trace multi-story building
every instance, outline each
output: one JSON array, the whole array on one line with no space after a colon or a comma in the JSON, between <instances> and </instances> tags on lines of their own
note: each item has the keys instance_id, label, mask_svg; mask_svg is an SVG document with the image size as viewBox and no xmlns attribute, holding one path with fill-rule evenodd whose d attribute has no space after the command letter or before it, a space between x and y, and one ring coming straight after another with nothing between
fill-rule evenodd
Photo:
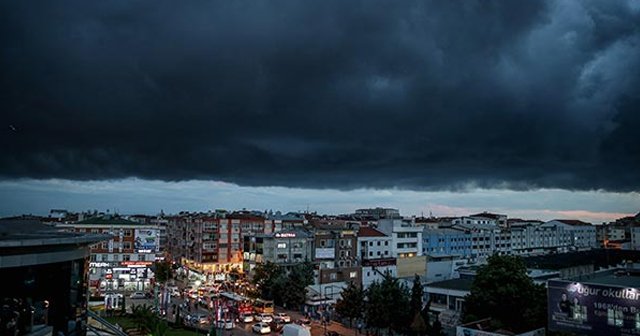
<instances>
[{"instance_id":1,"label":"multi-story building","mask_svg":"<svg viewBox=\"0 0 640 336\"><path fill-rule=\"evenodd\" d=\"M636 250L640 250L640 226L635 226L637 227L633 227L630 229L631 235L631 249Z\"/></svg>"},{"instance_id":2,"label":"multi-story building","mask_svg":"<svg viewBox=\"0 0 640 336\"><path fill-rule=\"evenodd\" d=\"M156 260L164 258L159 243L159 230L157 224L142 224L125 219L117 215L105 215L98 217L94 217L73 223L60 223L55 225L66 230L79 233L108 234L113 238L91 246L90 265L90 289L94 292L112 290L144 290L150 287L154 276L150 267Z\"/></svg>"},{"instance_id":3,"label":"multi-story building","mask_svg":"<svg viewBox=\"0 0 640 336\"><path fill-rule=\"evenodd\" d=\"M264 218L261 213L253 211L241 211L229 213L223 210L217 210L213 212L188 214L184 213L169 219L168 229L169 233L168 244L171 256L175 259L180 260L191 268L209 274L214 274L228 272L233 269L242 271L243 265L243 245L244 237L259 234L269 234L274 232L275 223Z\"/></svg>"},{"instance_id":4,"label":"multi-story building","mask_svg":"<svg viewBox=\"0 0 640 336\"><path fill-rule=\"evenodd\" d=\"M596 227L588 223L577 220L556 219L556 220L549 221L541 225L543 227L557 227L558 240L564 241L566 236L568 236L570 240L569 246L574 249L579 250L585 250L597 247L596 234Z\"/></svg>"},{"instance_id":5,"label":"multi-story building","mask_svg":"<svg viewBox=\"0 0 640 336\"><path fill-rule=\"evenodd\" d=\"M436 256L443 255L448 256L453 255L457 255L465 257L470 257L472 254L472 236L470 232L466 231L450 229L425 229L423 232L423 254L431 256Z\"/></svg>"},{"instance_id":6,"label":"multi-story building","mask_svg":"<svg viewBox=\"0 0 640 336\"><path fill-rule=\"evenodd\" d=\"M392 238L392 244L391 249L392 257L396 258L397 273L399 277L412 277L416 274L420 275L425 273L426 267L426 259L423 255L422 247L423 241L422 237L423 227L415 225L413 219L382 219L378 221L377 229Z\"/></svg>"},{"instance_id":7,"label":"multi-story building","mask_svg":"<svg viewBox=\"0 0 640 336\"><path fill-rule=\"evenodd\" d=\"M314 256L314 235L304 230L298 229L266 234L259 234L251 236L244 236L243 252L244 254L244 272L252 271L256 264L270 262L277 264L284 267L288 267L306 261L312 261Z\"/></svg>"},{"instance_id":8,"label":"multi-story building","mask_svg":"<svg viewBox=\"0 0 640 336\"><path fill-rule=\"evenodd\" d=\"M357 254L361 260L362 270L362 287L367 288L375 281L381 282L387 274L396 278L397 274L396 259L392 254L391 248L393 243L393 239L381 232L373 228L367 227L361 227L358 232L357 243Z\"/></svg>"},{"instance_id":9,"label":"multi-story building","mask_svg":"<svg viewBox=\"0 0 640 336\"><path fill-rule=\"evenodd\" d=\"M7 335L33 335L70 335L83 336L87 334L88 274L88 259L91 254L89 246L111 238L102 234L61 232L36 220L4 220L0 221L0 272L2 276L2 286L0 286L0 301L3 305L2 310L2 323L0 334Z\"/></svg>"},{"instance_id":10,"label":"multi-story building","mask_svg":"<svg viewBox=\"0 0 640 336\"><path fill-rule=\"evenodd\" d=\"M398 209L387 208L383 208L377 207L378 208L360 209L355 211L354 217L361 218L372 218L377 220L382 219L400 219L401 217Z\"/></svg>"}]
</instances>

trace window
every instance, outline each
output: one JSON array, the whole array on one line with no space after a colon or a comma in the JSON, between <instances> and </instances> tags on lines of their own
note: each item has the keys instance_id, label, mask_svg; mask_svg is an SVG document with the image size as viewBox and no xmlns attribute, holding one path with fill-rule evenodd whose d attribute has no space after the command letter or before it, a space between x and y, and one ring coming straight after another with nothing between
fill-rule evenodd
<instances>
[{"instance_id":1,"label":"window","mask_svg":"<svg viewBox=\"0 0 640 336\"><path fill-rule=\"evenodd\" d=\"M387 242L386 240L384 243L385 246L388 246L389 244L388 240Z\"/></svg>"},{"instance_id":2,"label":"window","mask_svg":"<svg viewBox=\"0 0 640 336\"><path fill-rule=\"evenodd\" d=\"M381 243L379 240L377 243L377 246L380 246L381 244Z\"/></svg>"},{"instance_id":3,"label":"window","mask_svg":"<svg viewBox=\"0 0 640 336\"><path fill-rule=\"evenodd\" d=\"M96 260L97 255L93 254L90 255L90 260L91 262L95 262Z\"/></svg>"},{"instance_id":4,"label":"window","mask_svg":"<svg viewBox=\"0 0 640 336\"><path fill-rule=\"evenodd\" d=\"M138 254L138 260L141 261L145 261L145 256L144 254L140 254L139 256Z\"/></svg>"},{"instance_id":5,"label":"window","mask_svg":"<svg viewBox=\"0 0 640 336\"><path fill-rule=\"evenodd\" d=\"M323 247L326 245L326 241L323 239L321 240L320 241L320 246Z\"/></svg>"},{"instance_id":6,"label":"window","mask_svg":"<svg viewBox=\"0 0 640 336\"><path fill-rule=\"evenodd\" d=\"M635 327L636 329L640 329L640 313L636 313L635 318Z\"/></svg>"},{"instance_id":7,"label":"window","mask_svg":"<svg viewBox=\"0 0 640 336\"><path fill-rule=\"evenodd\" d=\"M350 278L356 278L357 276L357 272L353 271L355 272L350 272Z\"/></svg>"},{"instance_id":8,"label":"window","mask_svg":"<svg viewBox=\"0 0 640 336\"><path fill-rule=\"evenodd\" d=\"M126 249L131 249L132 247L131 242L129 241L124 241L123 244L123 248Z\"/></svg>"},{"instance_id":9,"label":"window","mask_svg":"<svg viewBox=\"0 0 640 336\"><path fill-rule=\"evenodd\" d=\"M369 251L369 256L372 257L373 256L373 252L371 251Z\"/></svg>"},{"instance_id":10,"label":"window","mask_svg":"<svg viewBox=\"0 0 640 336\"><path fill-rule=\"evenodd\" d=\"M124 254L123 257L123 261L130 261L130 255L128 254Z\"/></svg>"},{"instance_id":11,"label":"window","mask_svg":"<svg viewBox=\"0 0 640 336\"><path fill-rule=\"evenodd\" d=\"M371 240L369 243L369 246L373 246L373 242Z\"/></svg>"},{"instance_id":12,"label":"window","mask_svg":"<svg viewBox=\"0 0 640 336\"><path fill-rule=\"evenodd\" d=\"M278 243L277 246L278 249L285 249L287 247L286 243Z\"/></svg>"},{"instance_id":13,"label":"window","mask_svg":"<svg viewBox=\"0 0 640 336\"><path fill-rule=\"evenodd\" d=\"M337 278L337 274L335 273L330 273L329 277L331 281L332 280L336 280Z\"/></svg>"},{"instance_id":14,"label":"window","mask_svg":"<svg viewBox=\"0 0 640 336\"><path fill-rule=\"evenodd\" d=\"M125 229L124 232L124 236L127 237L131 237L132 235L132 230L130 229Z\"/></svg>"},{"instance_id":15,"label":"window","mask_svg":"<svg viewBox=\"0 0 640 336\"><path fill-rule=\"evenodd\" d=\"M607 321L609 325L618 326L622 326L623 324L623 314L622 310L615 310L611 308L607 309Z\"/></svg>"}]
</instances>

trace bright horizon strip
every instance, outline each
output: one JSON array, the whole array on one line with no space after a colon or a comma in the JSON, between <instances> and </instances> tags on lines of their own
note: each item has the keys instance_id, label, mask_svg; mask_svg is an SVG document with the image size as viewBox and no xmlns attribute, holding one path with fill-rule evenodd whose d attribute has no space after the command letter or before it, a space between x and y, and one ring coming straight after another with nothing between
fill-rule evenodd
<instances>
[{"instance_id":1,"label":"bright horizon strip","mask_svg":"<svg viewBox=\"0 0 640 336\"><path fill-rule=\"evenodd\" d=\"M75 212L92 210L116 212L123 214L157 214L162 210L166 214L176 213L180 211L206 211L216 209L236 210L245 209L265 211L315 211L321 214L333 215L351 213L360 208L387 207L399 209L402 216L465 216L484 211L505 214L512 218L547 220L556 219L578 219L597 224L636 214L640 209L640 194L636 192L624 193L597 191L571 191L556 189L544 189L525 191L518 191L499 189L470 189L462 192L444 191L417 191L398 189L368 189L364 188L352 190L290 188L284 187L251 187L216 181L202 181L196 180L173 182L128 178L115 180L93 181L79 181L59 179L36 180L32 179L5 180L0 182L0 217L12 216L24 214L47 215L50 209L64 209Z\"/></svg>"}]
</instances>

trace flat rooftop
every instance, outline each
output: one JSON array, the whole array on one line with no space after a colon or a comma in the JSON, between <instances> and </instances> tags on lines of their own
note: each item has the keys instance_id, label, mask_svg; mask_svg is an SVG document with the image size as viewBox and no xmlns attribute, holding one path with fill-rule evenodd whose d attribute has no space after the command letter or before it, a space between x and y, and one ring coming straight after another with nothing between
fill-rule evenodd
<instances>
[{"instance_id":1,"label":"flat rooftop","mask_svg":"<svg viewBox=\"0 0 640 336\"><path fill-rule=\"evenodd\" d=\"M616 272L610 272L596 273L588 277L577 277L573 279L584 283L588 283L605 285L625 287L629 287L640 288L640 270L632 270L628 272L625 270L619 270Z\"/></svg>"},{"instance_id":2,"label":"flat rooftop","mask_svg":"<svg viewBox=\"0 0 640 336\"><path fill-rule=\"evenodd\" d=\"M454 290L466 291L470 291L472 283L473 283L474 279L470 278L458 278L456 279L452 279L441 281L426 284L425 286L428 287L445 289Z\"/></svg>"}]
</instances>

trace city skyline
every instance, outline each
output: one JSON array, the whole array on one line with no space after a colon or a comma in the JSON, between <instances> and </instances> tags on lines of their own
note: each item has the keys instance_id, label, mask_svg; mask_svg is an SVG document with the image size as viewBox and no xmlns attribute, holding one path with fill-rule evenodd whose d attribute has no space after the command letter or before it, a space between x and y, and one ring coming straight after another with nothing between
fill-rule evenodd
<instances>
[{"instance_id":1,"label":"city skyline","mask_svg":"<svg viewBox=\"0 0 640 336\"><path fill-rule=\"evenodd\" d=\"M0 131L0 214L11 215L60 207L78 210L117 208L145 212L163 209L205 210L214 207L301 210L308 208L331 213L360 207L391 206L409 214L461 215L485 210L541 219L569 217L598 223L640 210L640 138L636 135L640 125L640 7L637 1L435 2L409 1L290 3L212 2L177 4L170 2L56 2L39 4L36 9L28 2L0 1L0 33L4 46L0 62L0 110L4 111Z\"/></svg>"},{"instance_id":2,"label":"city skyline","mask_svg":"<svg viewBox=\"0 0 640 336\"><path fill-rule=\"evenodd\" d=\"M387 207L399 209L402 216L464 216L484 211L505 214L512 218L539 220L566 219L576 219L598 224L638 213L638 193L576 192L557 189L532 191L488 190L469 190L465 192L425 192L395 189L391 190L360 189L354 190L314 190L277 187L243 187L229 183L204 181L168 182L127 179L118 181L103 181L35 180L15 182L0 182L0 198L7 200L0 207L0 216L14 216L23 214L46 215L52 209L63 209L75 212L90 211L107 211L130 215L135 214L153 215L162 211L167 214L173 214L183 211L204 212L217 209L238 210L245 208L249 210L292 212L316 212L329 215L348 214L360 208ZM586 206L571 209L570 204L582 204ZM37 191L38 198L31 197Z\"/></svg>"}]
</instances>

